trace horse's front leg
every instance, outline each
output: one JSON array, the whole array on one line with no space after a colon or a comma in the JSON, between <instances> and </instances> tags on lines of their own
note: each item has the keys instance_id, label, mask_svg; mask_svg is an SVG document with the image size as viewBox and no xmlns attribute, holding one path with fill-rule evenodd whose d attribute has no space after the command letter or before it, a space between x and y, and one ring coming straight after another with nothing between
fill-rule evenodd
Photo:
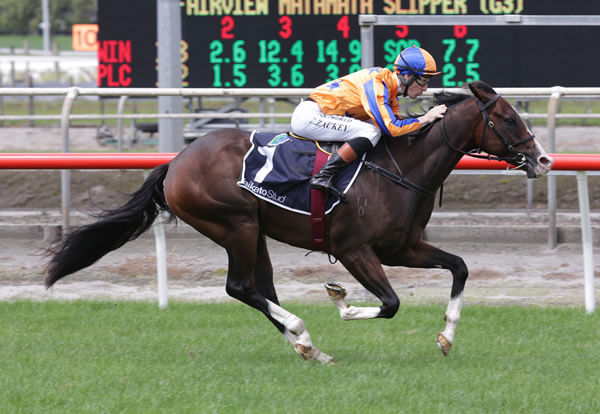
<instances>
[{"instance_id":1,"label":"horse's front leg","mask_svg":"<svg viewBox=\"0 0 600 414\"><path fill-rule=\"evenodd\" d=\"M418 241L411 249L396 260L394 265L398 265L415 268L442 268L450 270L453 276L453 280L450 298L445 315L445 328L442 332L438 334L437 343L444 355L448 354L453 343L457 324L460 318L463 300L463 293L468 274L468 269L462 258L444 251L428 244L422 241Z\"/></svg>"}]
</instances>

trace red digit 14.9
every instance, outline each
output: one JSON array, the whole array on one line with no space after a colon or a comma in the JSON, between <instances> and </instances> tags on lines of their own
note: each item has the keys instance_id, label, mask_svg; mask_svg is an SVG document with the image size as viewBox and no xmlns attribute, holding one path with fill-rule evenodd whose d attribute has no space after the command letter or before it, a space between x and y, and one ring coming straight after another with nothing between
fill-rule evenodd
<instances>
[{"instance_id":1,"label":"red digit 14.9","mask_svg":"<svg viewBox=\"0 0 600 414\"><path fill-rule=\"evenodd\" d=\"M347 15L345 15L340 18L337 24L336 29L342 33L343 38L348 38L350 29L349 23L349 19Z\"/></svg>"},{"instance_id":2,"label":"red digit 14.9","mask_svg":"<svg viewBox=\"0 0 600 414\"><path fill-rule=\"evenodd\" d=\"M233 30L234 26L234 19L230 16L224 16L221 20L221 38L224 39L234 39L234 34L230 32Z\"/></svg>"},{"instance_id":3,"label":"red digit 14.9","mask_svg":"<svg viewBox=\"0 0 600 414\"><path fill-rule=\"evenodd\" d=\"M281 30L279 32L280 37L286 39L290 38L292 34L292 21L290 17L288 16L282 16L278 21L281 26Z\"/></svg>"}]
</instances>

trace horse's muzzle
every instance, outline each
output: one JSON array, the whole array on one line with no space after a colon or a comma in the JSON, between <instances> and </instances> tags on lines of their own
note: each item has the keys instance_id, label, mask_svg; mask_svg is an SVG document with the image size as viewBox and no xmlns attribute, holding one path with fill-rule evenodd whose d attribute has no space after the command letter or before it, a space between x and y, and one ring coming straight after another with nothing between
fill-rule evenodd
<instances>
[{"instance_id":1,"label":"horse's muzzle","mask_svg":"<svg viewBox=\"0 0 600 414\"><path fill-rule=\"evenodd\" d=\"M550 157L536 139L535 142L535 150L533 155L526 154L527 161L526 168L528 178L537 178L541 176L545 175L549 173L554 163L554 158Z\"/></svg>"},{"instance_id":2,"label":"horse's muzzle","mask_svg":"<svg viewBox=\"0 0 600 414\"><path fill-rule=\"evenodd\" d=\"M539 155L533 160L528 156L527 169L527 174L528 178L537 178L544 175L548 174L551 168L554 163L554 159L545 153Z\"/></svg>"}]
</instances>

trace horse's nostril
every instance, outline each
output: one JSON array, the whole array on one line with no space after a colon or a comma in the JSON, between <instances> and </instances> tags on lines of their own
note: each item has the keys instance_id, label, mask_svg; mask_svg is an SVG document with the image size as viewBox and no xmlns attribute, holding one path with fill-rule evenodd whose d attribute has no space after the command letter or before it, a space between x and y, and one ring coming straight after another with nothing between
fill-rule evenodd
<instances>
[{"instance_id":1,"label":"horse's nostril","mask_svg":"<svg viewBox=\"0 0 600 414\"><path fill-rule=\"evenodd\" d=\"M550 168L554 163L554 159L548 156L544 156L546 155L538 157L538 164L546 168Z\"/></svg>"}]
</instances>

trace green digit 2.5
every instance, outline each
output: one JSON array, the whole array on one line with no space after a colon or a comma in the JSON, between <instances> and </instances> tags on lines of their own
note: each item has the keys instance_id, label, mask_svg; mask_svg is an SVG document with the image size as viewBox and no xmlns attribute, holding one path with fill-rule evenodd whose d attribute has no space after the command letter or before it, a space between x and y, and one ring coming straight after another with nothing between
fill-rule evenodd
<instances>
[{"instance_id":1,"label":"green digit 2.5","mask_svg":"<svg viewBox=\"0 0 600 414\"><path fill-rule=\"evenodd\" d=\"M454 64L450 63L446 63L443 67L442 69L443 75L443 81L442 83L444 87L455 87L457 82L453 80L456 74L456 68Z\"/></svg>"}]
</instances>

